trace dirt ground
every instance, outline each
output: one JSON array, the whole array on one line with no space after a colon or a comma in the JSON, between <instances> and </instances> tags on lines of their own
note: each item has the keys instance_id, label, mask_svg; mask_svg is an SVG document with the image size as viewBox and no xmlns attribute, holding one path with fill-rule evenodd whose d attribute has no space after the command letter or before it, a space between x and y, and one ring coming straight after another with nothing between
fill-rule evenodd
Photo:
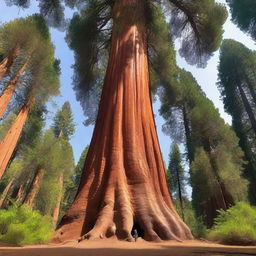
<instances>
[{"instance_id":1,"label":"dirt ground","mask_svg":"<svg viewBox=\"0 0 256 256\"><path fill-rule=\"evenodd\" d=\"M109 240L91 241L84 241L79 243L72 241L59 245L52 244L44 245L35 245L20 247L0 247L0 256L143 256L182 256L189 255L202 256L204 255L209 256L236 255L240 256L247 255L256 255L256 247L227 246L197 241L174 242L150 243L143 240L140 240L135 243L123 242L107 239Z\"/></svg>"}]
</instances>

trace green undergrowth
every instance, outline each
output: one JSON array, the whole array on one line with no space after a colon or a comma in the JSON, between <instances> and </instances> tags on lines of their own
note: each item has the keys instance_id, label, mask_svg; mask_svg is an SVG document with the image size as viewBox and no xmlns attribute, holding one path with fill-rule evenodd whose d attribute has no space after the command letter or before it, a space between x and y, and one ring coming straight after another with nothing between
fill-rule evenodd
<instances>
[{"instance_id":1,"label":"green undergrowth","mask_svg":"<svg viewBox=\"0 0 256 256\"><path fill-rule=\"evenodd\" d=\"M216 241L223 244L236 245L256 245L256 208L251 206L244 202L240 202L226 211L221 210L219 216L215 220L215 224L213 228L209 231L208 238L210 240Z\"/></svg>"},{"instance_id":2,"label":"green undergrowth","mask_svg":"<svg viewBox=\"0 0 256 256\"><path fill-rule=\"evenodd\" d=\"M33 244L38 244L45 243L50 240L53 233L53 229L51 221L51 218L47 216L43 216L37 211L32 210L31 208L25 205L19 206L15 204L4 210L0 210L0 241L7 243L18 245Z\"/></svg>"}]
</instances>

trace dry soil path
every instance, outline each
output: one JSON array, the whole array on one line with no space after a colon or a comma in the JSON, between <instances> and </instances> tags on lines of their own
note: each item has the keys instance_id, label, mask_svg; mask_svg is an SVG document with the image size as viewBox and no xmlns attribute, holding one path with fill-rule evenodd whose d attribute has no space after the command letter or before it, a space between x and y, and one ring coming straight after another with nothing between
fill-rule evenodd
<instances>
[{"instance_id":1,"label":"dry soil path","mask_svg":"<svg viewBox=\"0 0 256 256\"><path fill-rule=\"evenodd\" d=\"M196 256L228 256L232 255L237 256L256 255L256 247L225 246L216 244L194 241L186 241L181 243L173 242L151 243L141 240L135 243L122 242L113 240L102 240L100 241L84 241L78 244L77 242L69 242L59 245L47 244L49 245L36 245L21 247L0 247L0 256L185 256L189 255Z\"/></svg>"}]
</instances>

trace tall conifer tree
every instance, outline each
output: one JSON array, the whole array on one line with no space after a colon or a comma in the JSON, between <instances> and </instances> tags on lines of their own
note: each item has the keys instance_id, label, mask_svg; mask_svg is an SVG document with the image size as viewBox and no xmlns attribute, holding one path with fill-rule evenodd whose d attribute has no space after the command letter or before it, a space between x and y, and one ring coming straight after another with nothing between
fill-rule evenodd
<instances>
[{"instance_id":1,"label":"tall conifer tree","mask_svg":"<svg viewBox=\"0 0 256 256\"><path fill-rule=\"evenodd\" d=\"M169 164L168 169L171 179L171 185L172 183L171 191L173 195L174 198L178 201L179 201L181 212L183 220L184 220L184 202L183 202L186 197L186 182L185 171L182 165L182 159L181 154L179 148L177 144L174 144L171 149L171 151L169 157Z\"/></svg>"},{"instance_id":2,"label":"tall conifer tree","mask_svg":"<svg viewBox=\"0 0 256 256\"><path fill-rule=\"evenodd\" d=\"M9 31L9 26L15 25L15 31L23 30L22 39L25 41L23 42L28 50L24 52L24 57L27 68L23 70L25 73L22 80L16 80L23 85L20 89L14 86L8 87L10 84L7 83L7 89L3 91L0 104L1 108L0 113L4 113L14 93L14 91L20 95L21 100L16 102L19 113L16 118L5 137L0 142L0 178L2 177L13 154L31 109L35 102L38 104L46 102L51 96L58 94L59 84L59 72L58 61L55 60L54 55L54 48L52 44L48 27L45 22L43 17L39 15L33 15L26 18L19 19L6 24L6 37L11 36L9 37L15 36L13 30ZM29 60L29 64L28 66L27 60ZM22 63L23 68L24 63Z\"/></svg>"},{"instance_id":3,"label":"tall conifer tree","mask_svg":"<svg viewBox=\"0 0 256 256\"><path fill-rule=\"evenodd\" d=\"M245 32L250 34L253 39L256 40L256 4L254 0L226 0L229 6L230 6L232 17L232 21L239 26L240 29Z\"/></svg>"},{"instance_id":4,"label":"tall conifer tree","mask_svg":"<svg viewBox=\"0 0 256 256\"><path fill-rule=\"evenodd\" d=\"M187 155L190 165L190 177L192 189L192 201L198 216L202 216L208 227L212 226L214 219L217 215L217 210L222 209L226 210L237 201L247 199L247 194L246 187L247 183L241 176L243 173L243 153L238 144L238 139L228 125L221 118L219 113L211 101L207 99L205 95L191 74L181 69L175 85L181 90L174 103L168 95L168 87L164 88L161 95L162 106L161 113L166 120L164 127L164 131L180 142L186 143Z\"/></svg>"},{"instance_id":5,"label":"tall conifer tree","mask_svg":"<svg viewBox=\"0 0 256 256\"><path fill-rule=\"evenodd\" d=\"M245 166L246 171L245 175L250 181L250 198L254 204L256 201L256 155L255 151L256 147L256 131L255 133L256 116L256 53L252 51L240 43L233 40L224 40L221 49L219 69L219 80L218 85L224 104L225 109L232 117L232 125L236 133L240 140L239 143L245 154L245 159L247 163Z\"/></svg>"}]
</instances>

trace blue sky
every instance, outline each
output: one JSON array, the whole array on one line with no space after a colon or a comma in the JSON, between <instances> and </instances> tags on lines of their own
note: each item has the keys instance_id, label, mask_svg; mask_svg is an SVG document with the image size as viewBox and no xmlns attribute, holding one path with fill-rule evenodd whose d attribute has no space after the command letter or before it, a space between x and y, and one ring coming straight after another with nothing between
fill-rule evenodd
<instances>
[{"instance_id":1,"label":"blue sky","mask_svg":"<svg viewBox=\"0 0 256 256\"><path fill-rule=\"evenodd\" d=\"M93 126L85 127L83 124L84 118L82 109L76 100L74 91L72 89L72 81L73 71L71 67L74 62L73 53L68 47L64 39L65 33L57 31L56 29L51 29L52 40L56 49L56 57L60 59L62 72L60 79L61 79L61 95L52 99L48 105L50 112L48 116L47 125L49 125L57 109L60 108L63 103L68 100L71 104L72 109L76 126L76 132L71 141L73 148L76 162L77 162L83 149L90 143L93 130ZM179 66L184 68L192 73L207 95L214 103L220 112L225 121L230 123L231 119L223 110L223 105L219 97L219 93L216 85L217 79L217 69L219 52L216 52L209 62L205 69L199 69L194 66L189 65L177 54L177 61ZM36 0L31 1L31 8L23 10L16 7L7 7L4 0L0 0L0 22L2 23L7 22L15 18L22 17L32 14L38 11ZM224 38L231 38L241 42L251 49L256 50L255 42L250 39L247 35L242 32L228 19L224 26ZM164 121L158 114L159 102L154 103L154 111L156 118L157 129L161 148L165 162L168 163L168 156L171 143L171 139L163 134L161 128ZM66 13L67 17L72 17L72 11L67 9ZM217 0L218 2L225 3L225 0ZM180 44L177 40L176 45Z\"/></svg>"}]
</instances>

